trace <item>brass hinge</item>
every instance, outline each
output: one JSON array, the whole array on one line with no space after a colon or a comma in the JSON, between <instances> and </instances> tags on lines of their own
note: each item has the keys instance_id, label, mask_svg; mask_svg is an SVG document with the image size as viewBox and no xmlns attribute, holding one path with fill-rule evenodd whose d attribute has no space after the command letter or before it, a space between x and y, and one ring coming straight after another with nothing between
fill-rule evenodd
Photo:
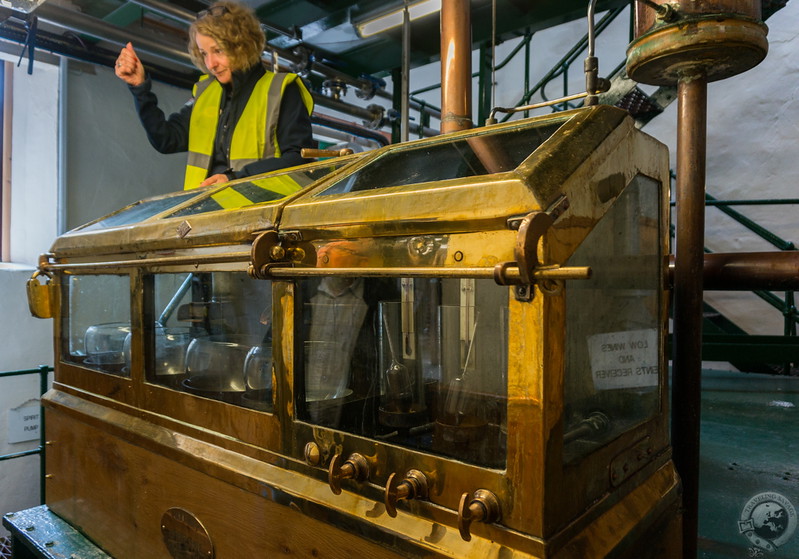
<instances>
[{"instance_id":1,"label":"brass hinge","mask_svg":"<svg viewBox=\"0 0 799 559\"><path fill-rule=\"evenodd\" d=\"M257 279L271 279L270 269L277 267L313 267L316 263L316 250L312 243L303 241L300 232L293 232L281 234L274 230L268 230L259 234L253 242L251 252L251 261L247 271L250 276Z\"/></svg>"}]
</instances>

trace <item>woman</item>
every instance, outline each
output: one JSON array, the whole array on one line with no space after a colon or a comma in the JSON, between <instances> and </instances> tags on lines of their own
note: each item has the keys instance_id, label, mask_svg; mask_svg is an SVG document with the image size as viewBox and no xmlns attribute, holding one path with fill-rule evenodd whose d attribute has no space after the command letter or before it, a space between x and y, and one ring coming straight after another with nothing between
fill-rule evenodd
<instances>
[{"instance_id":1,"label":"woman","mask_svg":"<svg viewBox=\"0 0 799 559\"><path fill-rule=\"evenodd\" d=\"M189 29L189 53L193 63L205 73L194 86L192 98L177 112L166 118L151 90L151 82L130 42L122 49L116 63L115 74L128 85L134 97L138 113L151 144L161 153L189 152L184 189L205 186L305 163L299 151L305 147L316 147L312 135L310 117L313 107L311 95L296 74L277 74L265 69L261 60L265 37L255 14L248 8L235 2L222 1L199 13Z\"/></svg>"}]
</instances>

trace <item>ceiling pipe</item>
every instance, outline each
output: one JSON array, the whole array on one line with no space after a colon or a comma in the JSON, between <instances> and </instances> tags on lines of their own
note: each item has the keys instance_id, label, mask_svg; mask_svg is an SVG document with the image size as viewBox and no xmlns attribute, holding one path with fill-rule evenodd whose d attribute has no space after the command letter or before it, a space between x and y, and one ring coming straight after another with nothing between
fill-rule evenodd
<instances>
[{"instance_id":1,"label":"ceiling pipe","mask_svg":"<svg viewBox=\"0 0 799 559\"><path fill-rule=\"evenodd\" d=\"M442 78L441 133L468 129L472 127L471 112L471 43L470 4L468 0L442 0L440 19L441 23L441 72Z\"/></svg>"},{"instance_id":2,"label":"ceiling pipe","mask_svg":"<svg viewBox=\"0 0 799 559\"><path fill-rule=\"evenodd\" d=\"M189 24L196 19L197 14L187 9L169 3L149 0L127 0L128 2L139 6L149 11L174 20L178 22Z\"/></svg>"},{"instance_id":3,"label":"ceiling pipe","mask_svg":"<svg viewBox=\"0 0 799 559\"><path fill-rule=\"evenodd\" d=\"M194 68L184 45L170 45L161 40L157 40L128 29L122 29L97 18L61 7L55 4L45 3L34 12L40 21L54 26L114 43L122 47L131 41L137 50L141 53L156 57L166 61Z\"/></svg>"}]
</instances>

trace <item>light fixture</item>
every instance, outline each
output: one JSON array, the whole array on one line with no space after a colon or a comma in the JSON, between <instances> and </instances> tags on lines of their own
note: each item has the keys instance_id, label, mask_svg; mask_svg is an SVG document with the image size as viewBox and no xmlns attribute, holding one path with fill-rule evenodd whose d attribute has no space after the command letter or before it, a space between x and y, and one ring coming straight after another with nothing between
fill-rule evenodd
<instances>
[{"instance_id":1,"label":"light fixture","mask_svg":"<svg viewBox=\"0 0 799 559\"><path fill-rule=\"evenodd\" d=\"M360 36L365 38L398 26L402 25L403 19L404 7L356 24L356 28ZM411 21L441 10L441 0L423 0L413 3L408 7L409 17Z\"/></svg>"}]
</instances>

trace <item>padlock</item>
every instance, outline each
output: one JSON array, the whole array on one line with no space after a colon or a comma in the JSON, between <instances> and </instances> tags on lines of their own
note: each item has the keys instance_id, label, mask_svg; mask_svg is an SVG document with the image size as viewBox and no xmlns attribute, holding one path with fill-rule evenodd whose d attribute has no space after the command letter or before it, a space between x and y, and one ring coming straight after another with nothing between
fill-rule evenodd
<instances>
[{"instance_id":1,"label":"padlock","mask_svg":"<svg viewBox=\"0 0 799 559\"><path fill-rule=\"evenodd\" d=\"M54 285L50 284L51 276L45 272L37 270L26 284L28 301L30 312L35 317L44 319L53 317L53 305L52 307ZM47 276L47 282L43 285L37 278L41 275Z\"/></svg>"}]
</instances>

